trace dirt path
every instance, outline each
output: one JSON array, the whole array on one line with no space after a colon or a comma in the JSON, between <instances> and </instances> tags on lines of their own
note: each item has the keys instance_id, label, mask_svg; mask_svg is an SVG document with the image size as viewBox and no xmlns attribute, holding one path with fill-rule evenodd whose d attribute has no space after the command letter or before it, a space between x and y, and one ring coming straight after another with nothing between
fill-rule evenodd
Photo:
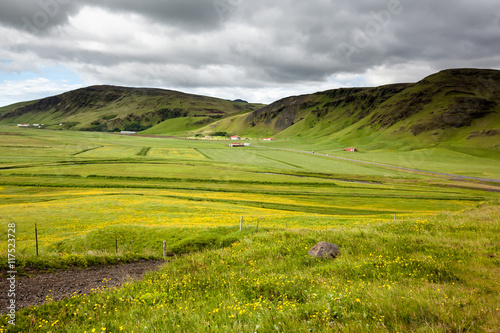
<instances>
[{"instance_id":1,"label":"dirt path","mask_svg":"<svg viewBox=\"0 0 500 333\"><path fill-rule=\"evenodd\" d=\"M104 286L111 288L119 286L131 279L137 280L142 278L144 274L157 268L165 262L159 261L137 261L132 263L117 265L89 267L89 268L73 270L60 270L53 273L31 272L29 276L16 276L16 309L30 306L43 304L48 296L55 301L68 297L74 294L86 294L90 293L92 289L102 288ZM8 295L9 283L5 274L0 274L0 313L7 313L6 308L9 301Z\"/></svg>"}]
</instances>

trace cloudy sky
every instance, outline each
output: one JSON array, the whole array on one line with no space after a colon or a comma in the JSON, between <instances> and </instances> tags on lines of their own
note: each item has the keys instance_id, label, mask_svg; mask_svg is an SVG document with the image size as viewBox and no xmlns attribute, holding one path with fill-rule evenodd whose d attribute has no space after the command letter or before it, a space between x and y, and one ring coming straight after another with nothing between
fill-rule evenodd
<instances>
[{"instance_id":1,"label":"cloudy sky","mask_svg":"<svg viewBox=\"0 0 500 333\"><path fill-rule=\"evenodd\" d=\"M493 68L500 69L500 0L294 0L2 0L0 4L0 106L48 96L85 86L100 84L131 86L158 87L230 99L242 98L254 102L268 103L283 97L342 87L378 85L399 82L413 82L442 69L461 67Z\"/></svg>"}]
</instances>

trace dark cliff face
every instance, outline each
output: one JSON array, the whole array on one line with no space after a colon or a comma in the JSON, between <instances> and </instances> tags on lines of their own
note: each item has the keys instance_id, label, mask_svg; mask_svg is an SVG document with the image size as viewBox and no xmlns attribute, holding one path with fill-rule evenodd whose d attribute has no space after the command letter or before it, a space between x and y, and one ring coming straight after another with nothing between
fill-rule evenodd
<instances>
[{"instance_id":1,"label":"dark cliff face","mask_svg":"<svg viewBox=\"0 0 500 333\"><path fill-rule=\"evenodd\" d=\"M60 106L62 102L61 98L58 95L53 97L49 97L27 105L16 109L10 112L0 115L0 120L12 118L20 116L24 114L29 113L45 112L48 110L57 110Z\"/></svg>"},{"instance_id":2,"label":"dark cliff face","mask_svg":"<svg viewBox=\"0 0 500 333\"><path fill-rule=\"evenodd\" d=\"M497 106L495 102L481 98L473 97L456 97L453 102L443 111L427 120L412 126L410 129L413 134L417 135L425 131L429 131L439 129L445 129L451 127L458 128L470 126L474 120L482 118L493 112L494 108Z\"/></svg>"},{"instance_id":3,"label":"dark cliff face","mask_svg":"<svg viewBox=\"0 0 500 333\"><path fill-rule=\"evenodd\" d=\"M373 110L388 99L408 87L408 84L397 84L373 88L344 88L311 94L286 98L273 103L248 115L245 120L251 126L264 125L269 127L278 132L286 129L310 114L317 118L329 118L333 120L343 117L347 117L357 121L367 116Z\"/></svg>"},{"instance_id":4,"label":"dark cliff face","mask_svg":"<svg viewBox=\"0 0 500 333\"><path fill-rule=\"evenodd\" d=\"M259 123L262 123L270 127L277 132L284 130L293 124L296 119L300 107L308 97L308 95L303 96L291 97L283 99L263 108L251 113L245 118L245 122L249 123L251 127Z\"/></svg>"}]
</instances>

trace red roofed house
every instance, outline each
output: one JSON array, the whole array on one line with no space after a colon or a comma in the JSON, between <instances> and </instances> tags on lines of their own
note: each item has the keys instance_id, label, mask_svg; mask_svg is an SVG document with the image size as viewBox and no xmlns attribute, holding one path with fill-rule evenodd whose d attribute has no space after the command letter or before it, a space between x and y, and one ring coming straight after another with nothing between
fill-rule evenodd
<instances>
[{"instance_id":1,"label":"red roofed house","mask_svg":"<svg viewBox=\"0 0 500 333\"><path fill-rule=\"evenodd\" d=\"M277 139L274 138L264 138L263 141L273 141Z\"/></svg>"},{"instance_id":2,"label":"red roofed house","mask_svg":"<svg viewBox=\"0 0 500 333\"><path fill-rule=\"evenodd\" d=\"M231 136L230 139L233 140L238 140L241 138L239 136L235 135L236 136Z\"/></svg>"},{"instance_id":3,"label":"red roofed house","mask_svg":"<svg viewBox=\"0 0 500 333\"><path fill-rule=\"evenodd\" d=\"M345 151L355 152L358 150L356 148L348 147L350 148L346 148Z\"/></svg>"},{"instance_id":4,"label":"red roofed house","mask_svg":"<svg viewBox=\"0 0 500 333\"><path fill-rule=\"evenodd\" d=\"M231 147L242 147L246 146L242 143L232 143L228 145Z\"/></svg>"}]
</instances>

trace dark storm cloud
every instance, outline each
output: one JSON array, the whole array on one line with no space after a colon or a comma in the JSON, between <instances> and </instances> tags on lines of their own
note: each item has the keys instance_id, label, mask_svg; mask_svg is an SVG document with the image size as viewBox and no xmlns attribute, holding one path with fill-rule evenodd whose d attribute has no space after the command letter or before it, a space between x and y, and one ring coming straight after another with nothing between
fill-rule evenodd
<instances>
[{"instance_id":1,"label":"dark storm cloud","mask_svg":"<svg viewBox=\"0 0 500 333\"><path fill-rule=\"evenodd\" d=\"M140 1L134 0L108 0L104 1L94 0L81 1L89 5L97 6L108 9L112 11L125 12L140 14L167 25L176 26L191 31L204 31L216 28L221 25L221 15L225 15L229 13L230 1L237 1L235 0L207 0L170 0L166 1L150 0L144 0Z\"/></svg>"},{"instance_id":2,"label":"dark storm cloud","mask_svg":"<svg viewBox=\"0 0 500 333\"><path fill-rule=\"evenodd\" d=\"M31 34L42 33L54 27L67 23L69 15L78 12L80 5L76 0L25 0L21 1L11 0L5 0L1 2L0 19L0 24L13 27Z\"/></svg>"},{"instance_id":3,"label":"dark storm cloud","mask_svg":"<svg viewBox=\"0 0 500 333\"><path fill-rule=\"evenodd\" d=\"M33 33L44 32L50 29L67 23L69 16L73 15L86 6L100 7L115 12L134 13L148 17L153 20L185 29L198 31L212 29L220 26L223 20L229 16L239 0L171 0L167 1L149 0L136 1L132 0L85 0L81 1L73 0L4 0L1 5L0 18L1 23L17 28L24 29L28 32Z\"/></svg>"}]
</instances>

